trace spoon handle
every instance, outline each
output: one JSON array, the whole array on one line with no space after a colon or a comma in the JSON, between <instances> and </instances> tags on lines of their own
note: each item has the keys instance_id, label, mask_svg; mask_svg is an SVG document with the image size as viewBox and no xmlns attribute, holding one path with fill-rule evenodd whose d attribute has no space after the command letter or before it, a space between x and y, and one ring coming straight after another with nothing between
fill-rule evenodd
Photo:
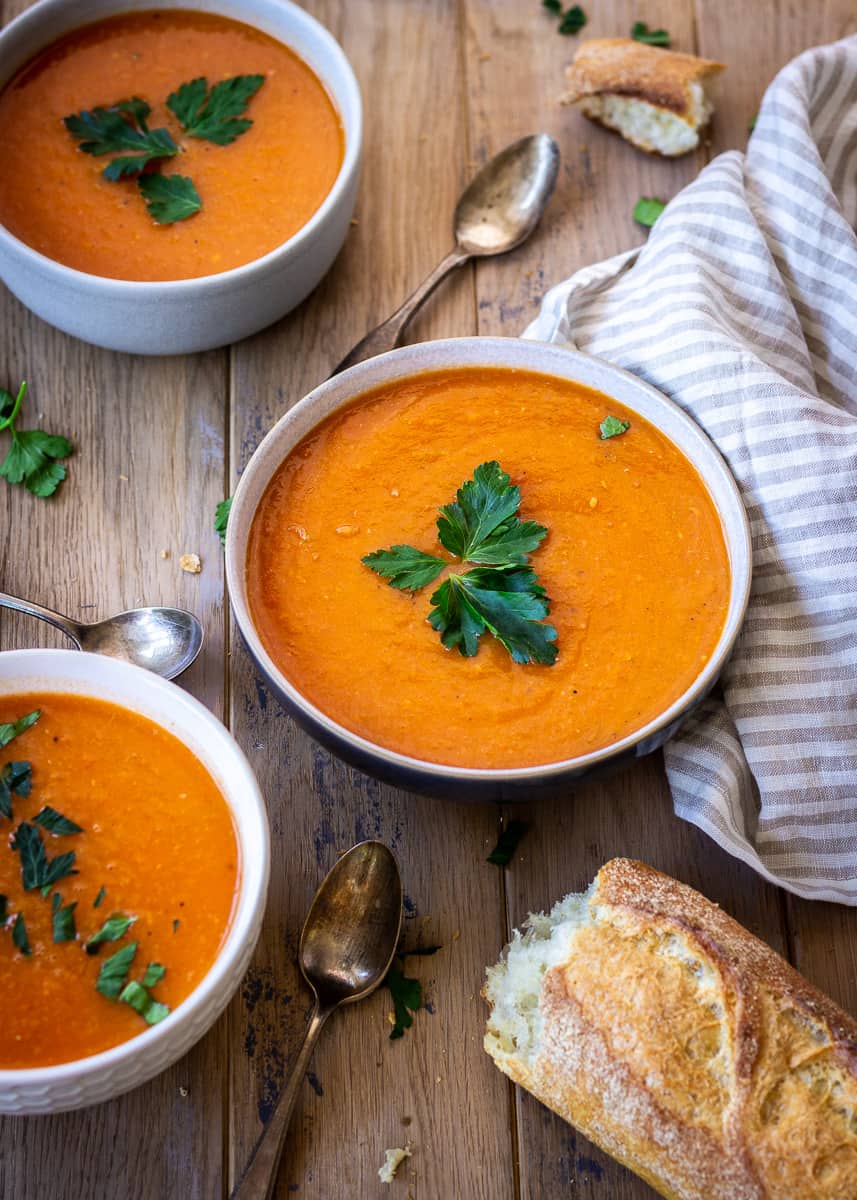
<instances>
[{"instance_id":1,"label":"spoon handle","mask_svg":"<svg viewBox=\"0 0 857 1200\"><path fill-rule=\"evenodd\" d=\"M273 1194L279 1165L292 1113L312 1055L317 1038L333 1007L321 1007L317 1000L306 1034L305 1039L286 1086L281 1093L274 1111L262 1132L243 1174L230 1196L230 1200L269 1200Z\"/></svg>"},{"instance_id":2,"label":"spoon handle","mask_svg":"<svg viewBox=\"0 0 857 1200\"><path fill-rule=\"evenodd\" d=\"M58 628L76 644L77 648L81 649L78 627L74 622L62 615L35 603L7 594L0 592L0 605L40 619Z\"/></svg>"},{"instance_id":3,"label":"spoon handle","mask_svg":"<svg viewBox=\"0 0 857 1200\"><path fill-rule=\"evenodd\" d=\"M393 315L361 339L330 374L335 375L359 362L396 348L407 325L426 298L430 295L449 272L468 261L471 255L456 246L438 265Z\"/></svg>"}]
</instances>

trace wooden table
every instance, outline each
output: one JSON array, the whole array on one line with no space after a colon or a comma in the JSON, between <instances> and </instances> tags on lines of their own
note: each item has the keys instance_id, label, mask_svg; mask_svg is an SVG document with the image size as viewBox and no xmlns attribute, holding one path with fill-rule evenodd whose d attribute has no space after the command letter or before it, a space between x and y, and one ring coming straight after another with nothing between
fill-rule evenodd
<instances>
[{"instance_id":1,"label":"wooden table","mask_svg":"<svg viewBox=\"0 0 857 1200\"><path fill-rule=\"evenodd\" d=\"M226 721L251 759L268 801L273 837L273 870L267 921L250 972L223 1019L186 1059L148 1085L114 1102L72 1115L0 1121L0 1196L5 1200L208 1200L226 1195L269 1113L301 1040L310 1002L295 966L296 942L308 900L338 851L369 835L389 842L401 864L407 895L406 944L442 943L439 954L407 963L423 983L429 1002L401 1041L390 1042L386 991L331 1021L308 1074L285 1154L277 1196L493 1200L502 1197L644 1200L652 1191L504 1078L482 1051L484 969L527 913L587 884L601 863L618 853L638 857L696 886L784 954L844 1006L857 1013L857 954L851 910L801 901L774 889L673 814L659 757L559 801L503 811L415 797L369 779L330 757L286 718L253 667L230 621L212 513L275 418L319 381L366 330L389 313L450 246L450 215L458 192L485 159L514 137L544 128L563 151L559 186L544 223L528 245L504 259L462 270L446 284L411 331L412 340L481 333L515 336L535 314L546 288L576 268L642 240L630 212L638 195L672 196L720 150L745 147L748 124L771 77L794 53L857 29L854 0L644 0L588 0L589 34L624 35L638 17L670 31L675 46L728 63L709 145L675 163L649 158L555 103L576 39L561 37L538 0L312 0L306 5L342 43L360 78L366 109L365 163L355 225L336 265L310 300L273 329L228 349L185 358L145 359L104 352L51 330L2 292L2 384L30 380L32 404L50 430L70 435L77 449L59 496L48 502L0 485L2 587L89 620L144 602L183 604L203 617L208 643L183 684ZM502 820L523 815L533 826L505 872L485 862ZM5 613L0 618L0 646L60 644L47 629ZM386 1149L409 1141L414 1153L389 1191L376 1177ZM184 574L177 561L185 551L201 554L202 574ZM2 0L4 22L26 6L26 0Z\"/></svg>"}]
</instances>

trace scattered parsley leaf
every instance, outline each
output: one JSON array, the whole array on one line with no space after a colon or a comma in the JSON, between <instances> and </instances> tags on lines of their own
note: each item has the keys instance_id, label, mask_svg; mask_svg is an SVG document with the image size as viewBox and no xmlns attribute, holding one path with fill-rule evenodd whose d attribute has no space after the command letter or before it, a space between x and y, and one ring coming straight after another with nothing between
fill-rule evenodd
<instances>
[{"instance_id":1,"label":"scattered parsley leaf","mask_svg":"<svg viewBox=\"0 0 857 1200\"><path fill-rule=\"evenodd\" d=\"M177 918L173 920L173 935L178 931L180 924L180 920Z\"/></svg>"},{"instance_id":2,"label":"scattered parsley leaf","mask_svg":"<svg viewBox=\"0 0 857 1200\"><path fill-rule=\"evenodd\" d=\"M4 926L8 920L7 896L0 894L0 927Z\"/></svg>"},{"instance_id":3,"label":"scattered parsley leaf","mask_svg":"<svg viewBox=\"0 0 857 1200\"><path fill-rule=\"evenodd\" d=\"M191 179L177 174L166 176L159 174L147 174L139 178L138 186L145 200L148 212L157 224L169 224L189 218L201 209L202 203L198 193Z\"/></svg>"},{"instance_id":4,"label":"scattered parsley leaf","mask_svg":"<svg viewBox=\"0 0 857 1200\"><path fill-rule=\"evenodd\" d=\"M6 723L0 724L0 749L9 744L13 739L35 724L38 720L41 714L40 710L35 710L11 723Z\"/></svg>"},{"instance_id":5,"label":"scattered parsley leaf","mask_svg":"<svg viewBox=\"0 0 857 1200\"><path fill-rule=\"evenodd\" d=\"M614 437L619 436L627 432L630 427L630 422L621 420L609 414L599 426L601 440L605 440Z\"/></svg>"},{"instance_id":6,"label":"scattered parsley leaf","mask_svg":"<svg viewBox=\"0 0 857 1200\"><path fill-rule=\"evenodd\" d=\"M157 1024L169 1014L170 1010L168 1006L154 1000L144 985L132 980L128 982L118 996L118 1001L129 1004L133 1008L151 1025Z\"/></svg>"},{"instance_id":7,"label":"scattered parsley leaf","mask_svg":"<svg viewBox=\"0 0 857 1200\"><path fill-rule=\"evenodd\" d=\"M221 146L228 145L252 126L253 122L246 118L240 119L252 97L265 81L263 74L237 76L221 81L208 91L207 78L200 77L182 85L167 98L167 105L188 136L207 140Z\"/></svg>"},{"instance_id":8,"label":"scattered parsley leaf","mask_svg":"<svg viewBox=\"0 0 857 1200\"><path fill-rule=\"evenodd\" d=\"M73 452L73 446L66 438L49 434L42 430L18 430L15 423L28 386L24 380L14 400L6 389L0 389L0 429L8 428L12 438L12 444L6 456L0 464L0 474L13 484L22 484L35 495L46 497L53 494L66 475L66 469L58 460L68 457Z\"/></svg>"},{"instance_id":9,"label":"scattered parsley leaf","mask_svg":"<svg viewBox=\"0 0 857 1200\"><path fill-rule=\"evenodd\" d=\"M96 990L108 998L116 1000L120 995L138 947L138 942L132 942L117 951L102 963L96 983Z\"/></svg>"},{"instance_id":10,"label":"scattered parsley leaf","mask_svg":"<svg viewBox=\"0 0 857 1200\"><path fill-rule=\"evenodd\" d=\"M499 866L504 867L508 865L520 842L529 827L528 823L513 818L504 827L493 850L487 857L486 861Z\"/></svg>"},{"instance_id":11,"label":"scattered parsley leaf","mask_svg":"<svg viewBox=\"0 0 857 1200\"><path fill-rule=\"evenodd\" d=\"M423 1006L422 986L419 980L407 978L396 966L390 966L384 982L391 994L394 1007L394 1023L389 1040L395 1040L404 1036L404 1030L413 1026L413 1015Z\"/></svg>"},{"instance_id":12,"label":"scattered parsley leaf","mask_svg":"<svg viewBox=\"0 0 857 1200\"><path fill-rule=\"evenodd\" d=\"M587 23L587 18L580 5L574 5L563 13L560 19L558 27L558 32L563 35L573 35L578 33Z\"/></svg>"},{"instance_id":13,"label":"scattered parsley leaf","mask_svg":"<svg viewBox=\"0 0 857 1200\"><path fill-rule=\"evenodd\" d=\"M133 923L137 920L136 916L129 917L125 914L116 912L110 915L99 930L88 938L84 944L87 954L92 955L98 953L99 946L103 943L116 941L123 937Z\"/></svg>"},{"instance_id":14,"label":"scattered parsley leaf","mask_svg":"<svg viewBox=\"0 0 857 1200\"><path fill-rule=\"evenodd\" d=\"M633 211L633 219L643 227L651 228L659 217L666 207L665 203L655 198L645 197L640 197L635 204Z\"/></svg>"},{"instance_id":15,"label":"scattered parsley leaf","mask_svg":"<svg viewBox=\"0 0 857 1200\"><path fill-rule=\"evenodd\" d=\"M116 157L101 172L107 180L115 181L140 172L152 161L175 156L180 151L168 130L164 128L149 131L146 120L150 112L149 104L136 97L106 107L98 107L63 118L63 123L70 134L80 141L80 151L95 156L114 154L127 149L133 153Z\"/></svg>"},{"instance_id":16,"label":"scattered parsley leaf","mask_svg":"<svg viewBox=\"0 0 857 1200\"><path fill-rule=\"evenodd\" d=\"M214 524L214 529L220 539L221 545L225 546L228 521L233 500L231 496L217 503L215 511Z\"/></svg>"},{"instance_id":17,"label":"scattered parsley leaf","mask_svg":"<svg viewBox=\"0 0 857 1200\"><path fill-rule=\"evenodd\" d=\"M54 894L54 910L52 916L53 943L58 943L75 940L76 934L74 911L77 905L76 901L60 908L61 898L58 893Z\"/></svg>"},{"instance_id":18,"label":"scattered parsley leaf","mask_svg":"<svg viewBox=\"0 0 857 1200\"><path fill-rule=\"evenodd\" d=\"M99 908L106 894L106 886L102 885L93 903L93 908L95 909Z\"/></svg>"},{"instance_id":19,"label":"scattered parsley leaf","mask_svg":"<svg viewBox=\"0 0 857 1200\"><path fill-rule=\"evenodd\" d=\"M748 123L748 133L752 133L754 130L758 120L759 114L757 111L751 118Z\"/></svg>"},{"instance_id":20,"label":"scattered parsley leaf","mask_svg":"<svg viewBox=\"0 0 857 1200\"><path fill-rule=\"evenodd\" d=\"M553 14L558 16L561 14L562 10L561 0L542 0L543 7Z\"/></svg>"},{"instance_id":21,"label":"scattered parsley leaf","mask_svg":"<svg viewBox=\"0 0 857 1200\"><path fill-rule=\"evenodd\" d=\"M645 22L638 21L633 26L631 32L631 38L644 44L665 48L669 48L671 44L670 34L664 29L650 30Z\"/></svg>"},{"instance_id":22,"label":"scattered parsley leaf","mask_svg":"<svg viewBox=\"0 0 857 1200\"><path fill-rule=\"evenodd\" d=\"M46 894L54 884L64 877L79 873L73 867L76 855L74 851L60 855L51 860L47 858L39 829L29 822L22 822L15 831L11 848L19 853L21 861L22 881L24 890L32 890L39 888Z\"/></svg>"},{"instance_id":23,"label":"scattered parsley leaf","mask_svg":"<svg viewBox=\"0 0 857 1200\"><path fill-rule=\"evenodd\" d=\"M551 665L557 657L555 628L539 623L549 613L549 601L532 568L526 565L528 554L538 547L548 530L534 521L521 522L518 513L521 501L520 489L510 484L510 477L495 460L481 464L470 479L457 490L456 501L441 508L437 523L439 541L447 551L464 561L485 564L463 574L451 574L430 597L434 607L427 618L448 650L457 645L462 655L470 658L477 653L479 636L487 630L506 647L515 662ZM391 586L414 591L432 581L447 564L440 559L402 544L364 556L363 563L389 580Z\"/></svg>"},{"instance_id":24,"label":"scattered parsley leaf","mask_svg":"<svg viewBox=\"0 0 857 1200\"><path fill-rule=\"evenodd\" d=\"M166 972L166 968L161 964L154 962L150 962L147 966L142 982L142 986L146 988L152 988L163 978Z\"/></svg>"},{"instance_id":25,"label":"scattered parsley leaf","mask_svg":"<svg viewBox=\"0 0 857 1200\"><path fill-rule=\"evenodd\" d=\"M67 818L50 806L44 806L34 818L32 822L39 825L47 831L58 836L65 836L83 833L83 828Z\"/></svg>"},{"instance_id":26,"label":"scattered parsley leaf","mask_svg":"<svg viewBox=\"0 0 857 1200\"><path fill-rule=\"evenodd\" d=\"M364 556L361 561L387 580L392 587L403 590L415 591L431 583L447 565L444 560L406 545L399 544L391 547L387 550L379 550Z\"/></svg>"},{"instance_id":27,"label":"scattered parsley leaf","mask_svg":"<svg viewBox=\"0 0 857 1200\"><path fill-rule=\"evenodd\" d=\"M12 939L15 946L25 955L30 955L32 952L28 938L24 919L23 915L19 912L16 917L12 930Z\"/></svg>"},{"instance_id":28,"label":"scattered parsley leaf","mask_svg":"<svg viewBox=\"0 0 857 1200\"><path fill-rule=\"evenodd\" d=\"M31 791L31 762L7 762L0 772L0 815L12 820L12 794L25 798Z\"/></svg>"}]
</instances>

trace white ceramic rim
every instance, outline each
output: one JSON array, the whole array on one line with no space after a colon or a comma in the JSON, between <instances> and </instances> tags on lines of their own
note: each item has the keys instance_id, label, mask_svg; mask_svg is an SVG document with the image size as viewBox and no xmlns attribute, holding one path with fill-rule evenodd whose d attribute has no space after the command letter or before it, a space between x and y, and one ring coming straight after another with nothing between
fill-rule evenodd
<instances>
[{"instance_id":1,"label":"white ceramic rim","mask_svg":"<svg viewBox=\"0 0 857 1200\"><path fill-rule=\"evenodd\" d=\"M153 295L166 288L177 293L207 291L249 278L280 258L298 257L337 204L359 170L362 148L363 126L362 103L357 79L345 53L331 33L315 18L290 0L276 0L269 10L292 29L303 30L322 41L336 68L325 73L317 64L309 64L332 101L343 126L345 150L341 167L331 188L319 208L293 236L263 256L220 273L183 279L158 281L128 280L83 272L63 264L30 247L0 223L0 242L45 270L52 270L66 283L108 286L117 299L141 293ZM171 9L212 13L246 24L275 38L305 61L284 32L276 34L262 28L242 14L239 0L102 0L105 12L97 20L138 10ZM39 0L0 30L0 64L8 42L30 28L44 22L46 37L40 44L42 50L63 35L49 32L53 15L74 8L76 0ZM0 90L12 76L32 55L5 68L0 65ZM77 27L95 23L85 19Z\"/></svg>"},{"instance_id":2,"label":"white ceramic rim","mask_svg":"<svg viewBox=\"0 0 857 1200\"><path fill-rule=\"evenodd\" d=\"M170 724L147 713L142 714L178 738L202 762L221 790L232 814L240 858L240 882L238 898L229 931L212 966L192 992L172 1012L169 1018L120 1044L92 1055L45 1067L0 1069L0 1088L34 1087L66 1082L73 1084L146 1053L163 1041L174 1039L178 1024L184 1022L221 990L253 929L260 900L266 898L270 867L270 835L265 804L250 764L230 733L203 704L176 685L142 668L114 659L69 649L34 648L0 652L0 695L31 691L78 694L112 702L136 712L127 701L113 699L104 685L92 681L91 671L133 682L136 688L154 697L153 709L160 698L173 719ZM233 800L218 775L215 758L228 761L243 777L242 808L246 808L246 823L263 852L255 861L246 854L241 825ZM206 733L206 750L201 754L196 739L189 739L181 730L188 716L201 723ZM32 683L34 676L44 682Z\"/></svg>"},{"instance_id":3,"label":"white ceramic rim","mask_svg":"<svg viewBox=\"0 0 857 1200\"><path fill-rule=\"evenodd\" d=\"M444 780L478 781L498 784L509 781L542 780L590 768L648 740L677 719L713 685L738 636L749 598L752 569L752 551L749 525L738 487L719 451L704 432L675 402L636 376L605 361L564 346L518 338L466 337L414 344L373 358L327 380L292 407L267 434L245 468L235 493L227 529L226 552L227 587L236 621L256 660L289 699L335 738L346 742L362 754L382 759L391 766ZM248 607L245 578L246 540L253 514L274 472L293 447L314 426L313 409L328 396L341 392L343 405L385 382L449 368L478 366L508 368L555 375L613 395L604 383L611 380L620 393L613 397L634 412L636 406L627 393L635 394L649 411L639 411L680 449L701 475L720 517L730 562L731 584L729 607L723 629L711 657L692 685L656 718L620 740L580 756L529 767L482 769L440 764L402 754L360 736L336 722L305 698L271 659L257 633ZM656 418L659 411L680 426L692 451L674 441ZM728 514L714 496L713 481L732 508ZM287 450L277 453L279 442L288 443ZM300 433L293 443L290 436L296 426Z\"/></svg>"}]
</instances>

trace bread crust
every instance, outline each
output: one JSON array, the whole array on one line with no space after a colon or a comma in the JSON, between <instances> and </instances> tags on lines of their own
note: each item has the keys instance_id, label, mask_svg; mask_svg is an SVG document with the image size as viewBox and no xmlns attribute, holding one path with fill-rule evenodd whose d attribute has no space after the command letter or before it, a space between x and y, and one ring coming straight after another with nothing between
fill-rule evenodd
<instances>
[{"instance_id":1,"label":"bread crust","mask_svg":"<svg viewBox=\"0 0 857 1200\"><path fill-rule=\"evenodd\" d=\"M670 1200L854 1200L857 1195L857 1023L767 946L700 894L641 863L617 858L600 870L589 903L590 920L572 933L566 958L543 975L540 994L541 1036L529 1059L505 1047L490 1023L485 1046L499 1067Z\"/></svg>"},{"instance_id":2,"label":"bread crust","mask_svg":"<svg viewBox=\"0 0 857 1200\"><path fill-rule=\"evenodd\" d=\"M610 94L632 97L671 112L685 120L690 120L693 107L691 85L695 82L702 83L725 68L721 63L674 51L654 47L626 38L588 40L582 43L572 63L566 70L567 93L563 97L564 103L575 103L587 97Z\"/></svg>"}]
</instances>

